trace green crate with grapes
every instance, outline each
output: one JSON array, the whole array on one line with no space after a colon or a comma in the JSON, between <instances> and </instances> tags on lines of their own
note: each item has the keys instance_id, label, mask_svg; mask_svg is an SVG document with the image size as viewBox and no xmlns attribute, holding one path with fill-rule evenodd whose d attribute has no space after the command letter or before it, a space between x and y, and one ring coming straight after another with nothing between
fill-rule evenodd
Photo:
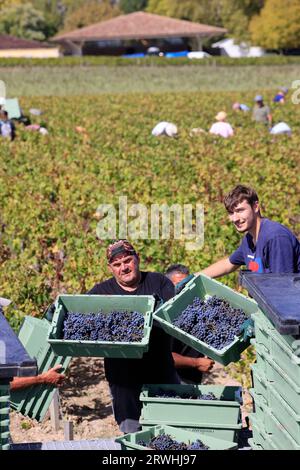
<instances>
[{"instance_id":1,"label":"green crate with grapes","mask_svg":"<svg viewBox=\"0 0 300 470\"><path fill-rule=\"evenodd\" d=\"M260 309L255 301L204 275L200 274L189 282L181 292L158 309L153 316L167 333L189 346L224 365L238 361L242 352L250 345L251 329L251 315ZM247 327L250 334L245 334Z\"/></svg>"},{"instance_id":2,"label":"green crate with grapes","mask_svg":"<svg viewBox=\"0 0 300 470\"><path fill-rule=\"evenodd\" d=\"M91 295L61 295L56 299L54 314L47 339L56 355L78 357L82 356L89 357L134 358L140 358L148 351L150 334L152 323L152 315L156 301L153 296Z\"/></svg>"},{"instance_id":3,"label":"green crate with grapes","mask_svg":"<svg viewBox=\"0 0 300 470\"><path fill-rule=\"evenodd\" d=\"M121 444L122 450L156 450L160 451L171 450L194 450L232 450L237 448L237 444L233 442L215 438L204 434L188 431L170 426L155 426L146 430L128 434L121 437L116 438L115 441Z\"/></svg>"}]
</instances>

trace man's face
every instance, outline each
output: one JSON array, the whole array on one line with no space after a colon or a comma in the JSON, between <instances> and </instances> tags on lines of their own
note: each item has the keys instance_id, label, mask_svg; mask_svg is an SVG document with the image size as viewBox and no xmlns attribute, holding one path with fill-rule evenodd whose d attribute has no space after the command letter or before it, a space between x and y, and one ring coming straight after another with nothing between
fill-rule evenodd
<instances>
[{"instance_id":1,"label":"man's face","mask_svg":"<svg viewBox=\"0 0 300 470\"><path fill-rule=\"evenodd\" d=\"M175 286L189 275L181 273L174 273L170 278L171 281L174 285Z\"/></svg>"},{"instance_id":2,"label":"man's face","mask_svg":"<svg viewBox=\"0 0 300 470\"><path fill-rule=\"evenodd\" d=\"M252 207L245 199L242 202L236 205L232 212L229 213L229 217L230 221L234 224L236 229L241 233L247 232L251 230L255 226L258 214L259 214L259 205L257 201Z\"/></svg>"},{"instance_id":3,"label":"man's face","mask_svg":"<svg viewBox=\"0 0 300 470\"><path fill-rule=\"evenodd\" d=\"M111 272L115 278L118 283L122 286L127 287L134 287L138 283L140 278L139 263L139 259L137 255L132 255L120 254L119 256L115 256L112 261L108 266Z\"/></svg>"}]
</instances>

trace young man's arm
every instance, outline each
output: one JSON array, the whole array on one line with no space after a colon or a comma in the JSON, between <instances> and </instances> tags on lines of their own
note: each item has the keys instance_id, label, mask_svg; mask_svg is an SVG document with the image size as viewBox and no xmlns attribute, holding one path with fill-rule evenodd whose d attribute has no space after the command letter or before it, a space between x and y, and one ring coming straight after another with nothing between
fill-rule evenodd
<instances>
[{"instance_id":1,"label":"young man's arm","mask_svg":"<svg viewBox=\"0 0 300 470\"><path fill-rule=\"evenodd\" d=\"M230 273L233 272L241 266L233 264L232 264L227 256L226 258L225 258L220 260L215 263L214 263L206 268L200 272L196 273L196 275L201 274L199 273L204 274L212 278L216 278Z\"/></svg>"},{"instance_id":2,"label":"young man's arm","mask_svg":"<svg viewBox=\"0 0 300 470\"><path fill-rule=\"evenodd\" d=\"M47 384L52 385L56 387L61 384L66 377L58 372L62 367L61 365L57 365L42 374L36 376L30 377L15 377L10 384L10 390L12 391L26 388L32 386L42 384Z\"/></svg>"}]
</instances>

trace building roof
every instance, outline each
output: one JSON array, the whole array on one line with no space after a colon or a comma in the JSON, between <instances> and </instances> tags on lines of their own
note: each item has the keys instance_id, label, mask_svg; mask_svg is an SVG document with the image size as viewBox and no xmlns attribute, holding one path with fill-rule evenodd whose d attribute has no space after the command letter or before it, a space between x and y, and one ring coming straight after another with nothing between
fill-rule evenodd
<instances>
[{"instance_id":1,"label":"building roof","mask_svg":"<svg viewBox=\"0 0 300 470\"><path fill-rule=\"evenodd\" d=\"M60 42L65 40L78 41L120 40L131 39L164 38L173 37L185 37L200 36L204 37L225 34L228 30L221 28L183 20L180 20L164 16L142 12L135 12L130 14L118 16L109 20L94 24L69 32L57 35L51 40Z\"/></svg>"},{"instance_id":2,"label":"building roof","mask_svg":"<svg viewBox=\"0 0 300 470\"><path fill-rule=\"evenodd\" d=\"M45 48L54 47L53 44L32 40L25 39L12 36L3 34L0 34L0 50L15 49L30 49Z\"/></svg>"}]
</instances>

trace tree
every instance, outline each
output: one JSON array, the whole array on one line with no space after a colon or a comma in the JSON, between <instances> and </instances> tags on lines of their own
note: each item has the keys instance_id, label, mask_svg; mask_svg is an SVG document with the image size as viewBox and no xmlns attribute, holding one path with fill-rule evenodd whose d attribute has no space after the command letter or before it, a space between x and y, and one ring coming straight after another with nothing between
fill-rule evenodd
<instances>
[{"instance_id":1,"label":"tree","mask_svg":"<svg viewBox=\"0 0 300 470\"><path fill-rule=\"evenodd\" d=\"M0 33L30 39L41 40L45 39L46 22L43 13L33 8L32 4L28 3L23 4L17 4L0 10Z\"/></svg>"},{"instance_id":2,"label":"tree","mask_svg":"<svg viewBox=\"0 0 300 470\"><path fill-rule=\"evenodd\" d=\"M96 1L98 0L91 0L72 12L68 15L66 17L64 24L64 31L69 31L86 26L112 18L121 14L121 12L117 6L112 6L109 0Z\"/></svg>"},{"instance_id":3,"label":"tree","mask_svg":"<svg viewBox=\"0 0 300 470\"><path fill-rule=\"evenodd\" d=\"M250 30L253 42L263 47L271 49L278 49L299 47L300 43L300 4L299 0L287 0L283 2L280 0L266 0L264 8L261 11L260 15L255 16L250 23Z\"/></svg>"},{"instance_id":4,"label":"tree","mask_svg":"<svg viewBox=\"0 0 300 470\"><path fill-rule=\"evenodd\" d=\"M44 16L46 24L45 34L47 38L55 35L58 30L62 28L64 21L64 17L66 13L67 9L62 0L30 0L34 8L42 12Z\"/></svg>"},{"instance_id":5,"label":"tree","mask_svg":"<svg viewBox=\"0 0 300 470\"><path fill-rule=\"evenodd\" d=\"M1 10L14 5L18 5L25 2L24 1L24 0L0 0L0 13L1 11Z\"/></svg>"},{"instance_id":6,"label":"tree","mask_svg":"<svg viewBox=\"0 0 300 470\"><path fill-rule=\"evenodd\" d=\"M215 25L219 24L221 20L220 13L220 8L223 0L182 0L178 1L170 0L149 0L147 11L153 13L191 21Z\"/></svg>"},{"instance_id":7,"label":"tree","mask_svg":"<svg viewBox=\"0 0 300 470\"><path fill-rule=\"evenodd\" d=\"M149 0L147 11L158 14L192 21L207 24L224 27L228 30L228 34L240 40L249 39L249 22L252 16L260 11L263 5L263 0L183 0L179 1L171 0Z\"/></svg>"},{"instance_id":8,"label":"tree","mask_svg":"<svg viewBox=\"0 0 300 470\"><path fill-rule=\"evenodd\" d=\"M122 11L127 14L130 13L137 11L142 11L146 9L148 2L148 0L120 0L119 6Z\"/></svg>"}]
</instances>

